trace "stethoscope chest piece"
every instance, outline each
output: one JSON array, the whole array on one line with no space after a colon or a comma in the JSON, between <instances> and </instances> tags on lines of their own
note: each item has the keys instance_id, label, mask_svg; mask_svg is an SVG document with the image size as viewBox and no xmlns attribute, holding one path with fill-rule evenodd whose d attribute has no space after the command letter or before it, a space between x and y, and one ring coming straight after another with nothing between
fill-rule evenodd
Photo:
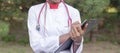
<instances>
[{"instance_id":1,"label":"stethoscope chest piece","mask_svg":"<svg viewBox=\"0 0 120 53\"><path fill-rule=\"evenodd\" d=\"M36 30L40 31L40 25L37 25L36 28Z\"/></svg>"}]
</instances>

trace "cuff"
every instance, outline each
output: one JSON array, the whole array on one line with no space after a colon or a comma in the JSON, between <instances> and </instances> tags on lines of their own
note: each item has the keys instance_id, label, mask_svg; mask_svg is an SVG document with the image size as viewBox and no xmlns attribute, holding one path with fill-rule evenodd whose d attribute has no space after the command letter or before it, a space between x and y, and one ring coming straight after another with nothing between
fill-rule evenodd
<instances>
[{"instance_id":1,"label":"cuff","mask_svg":"<svg viewBox=\"0 0 120 53\"><path fill-rule=\"evenodd\" d=\"M82 36L82 40L80 45L76 52L77 53L81 53L83 49L83 44L84 38ZM70 49L71 53L73 53L73 44L72 44Z\"/></svg>"}]
</instances>

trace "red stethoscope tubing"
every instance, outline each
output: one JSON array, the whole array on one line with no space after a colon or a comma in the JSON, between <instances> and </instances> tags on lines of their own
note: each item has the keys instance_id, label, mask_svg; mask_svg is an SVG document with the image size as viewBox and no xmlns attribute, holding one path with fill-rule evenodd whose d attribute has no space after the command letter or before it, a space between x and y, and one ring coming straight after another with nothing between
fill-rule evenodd
<instances>
[{"instance_id":1,"label":"red stethoscope tubing","mask_svg":"<svg viewBox=\"0 0 120 53\"><path fill-rule=\"evenodd\" d=\"M45 6L48 6L47 5L47 0L43 5L39 13L37 24L36 28L39 32L40 28L40 16ZM72 23L72 20L70 16L68 8L65 3L66 2L62 1L66 9L66 10L68 17L68 25L69 27ZM44 21L45 22L46 22L46 16ZM48 7L46 7L46 8L47 8ZM47 23L45 23L45 24L46 24ZM45 26L44 25L44 27L45 27Z\"/></svg>"}]
</instances>

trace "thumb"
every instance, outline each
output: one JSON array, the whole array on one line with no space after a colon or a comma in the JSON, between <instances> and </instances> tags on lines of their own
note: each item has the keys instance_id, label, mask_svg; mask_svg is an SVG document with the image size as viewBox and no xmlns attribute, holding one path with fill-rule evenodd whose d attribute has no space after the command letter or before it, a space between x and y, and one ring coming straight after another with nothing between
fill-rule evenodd
<instances>
[{"instance_id":1,"label":"thumb","mask_svg":"<svg viewBox=\"0 0 120 53\"><path fill-rule=\"evenodd\" d=\"M83 29L83 31L86 31L88 24L89 23L86 23Z\"/></svg>"}]
</instances>

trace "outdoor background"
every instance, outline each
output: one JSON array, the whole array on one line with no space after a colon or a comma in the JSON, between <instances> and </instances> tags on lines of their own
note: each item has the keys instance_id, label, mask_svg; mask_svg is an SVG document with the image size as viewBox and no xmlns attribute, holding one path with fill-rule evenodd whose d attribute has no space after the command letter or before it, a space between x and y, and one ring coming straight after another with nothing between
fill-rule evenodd
<instances>
[{"instance_id":1,"label":"outdoor background","mask_svg":"<svg viewBox=\"0 0 120 53\"><path fill-rule=\"evenodd\" d=\"M65 0L65 2L66 2L72 6L76 8L80 11L81 18L82 20L87 19L98 19L99 21L99 22L96 26L91 32L84 36L84 46L83 53L120 53L120 0ZM30 6L42 3L43 2L45 2L45 0L0 0L0 53L33 53L33 52L29 45L29 40L27 28L27 17L28 11L30 7Z\"/></svg>"}]
</instances>

